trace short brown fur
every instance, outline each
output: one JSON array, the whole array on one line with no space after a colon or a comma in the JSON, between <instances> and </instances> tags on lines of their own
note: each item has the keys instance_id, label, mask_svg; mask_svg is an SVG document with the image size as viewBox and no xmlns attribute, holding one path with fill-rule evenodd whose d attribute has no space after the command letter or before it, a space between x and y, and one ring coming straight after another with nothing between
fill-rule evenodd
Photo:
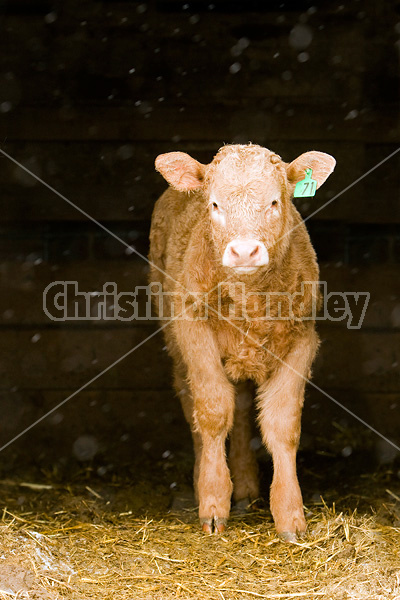
<instances>
[{"instance_id":1,"label":"short brown fur","mask_svg":"<svg viewBox=\"0 0 400 600\"><path fill-rule=\"evenodd\" d=\"M264 292L301 292L302 282L317 282L319 274L316 257L304 224L291 200L295 183L304 178L305 168L312 168L319 187L334 169L335 161L331 156L318 152L309 152L287 165L274 153L255 144L224 146L209 165L203 165L184 153L175 152L159 156L155 165L171 186L157 201L153 215L150 237L151 282L161 284L164 295L163 316L175 316L186 310L190 318L175 318L164 330L168 350L174 361L174 382L193 435L195 454L194 485L204 531L222 531L229 515L232 490L236 501L256 499L259 494L256 460L250 446L251 431L248 420L252 404L252 391L255 387L259 423L264 443L273 456L274 474L271 489L270 504L277 531L289 539L306 529L301 494L296 473L296 455L300 434L304 389L318 345L312 313L313 302L318 300L307 290L301 301L293 303L293 319L264 319L265 303L251 302ZM223 248L233 239L258 239L268 250L269 262L252 273L238 273L222 265ZM239 311L242 299L234 284L244 285L249 298L246 305L248 318L243 321L230 319L228 309L230 305ZM200 304L192 305L202 294L207 294L208 319L196 320ZM230 472L227 465L225 443L230 433ZM279 304L271 300L269 313L276 317ZM212 210L219 211L218 219L213 218ZM220 290L220 313L218 302L218 285ZM171 313L172 298L175 312Z\"/></svg>"}]
</instances>

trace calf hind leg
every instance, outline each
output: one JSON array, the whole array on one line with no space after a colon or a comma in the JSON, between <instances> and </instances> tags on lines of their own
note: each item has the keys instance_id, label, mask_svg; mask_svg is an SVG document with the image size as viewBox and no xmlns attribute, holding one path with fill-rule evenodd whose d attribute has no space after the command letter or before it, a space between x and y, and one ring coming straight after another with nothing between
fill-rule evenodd
<instances>
[{"instance_id":1,"label":"calf hind leg","mask_svg":"<svg viewBox=\"0 0 400 600\"><path fill-rule=\"evenodd\" d=\"M187 383L181 370L175 365L174 372L174 386L181 403L185 418L190 427L192 436L195 460L193 474L193 481L195 498L197 505L199 502L198 482L199 476L199 471L201 456L202 443L200 434L196 429L194 419L194 404L192 396Z\"/></svg>"},{"instance_id":2,"label":"calf hind leg","mask_svg":"<svg viewBox=\"0 0 400 600\"><path fill-rule=\"evenodd\" d=\"M237 508L241 509L247 507L251 502L259 497L258 467L255 454L251 447L252 430L250 418L252 410L254 395L254 386L249 382L242 382L236 385L234 424L230 436L229 459L229 464L233 482L233 497Z\"/></svg>"}]
</instances>

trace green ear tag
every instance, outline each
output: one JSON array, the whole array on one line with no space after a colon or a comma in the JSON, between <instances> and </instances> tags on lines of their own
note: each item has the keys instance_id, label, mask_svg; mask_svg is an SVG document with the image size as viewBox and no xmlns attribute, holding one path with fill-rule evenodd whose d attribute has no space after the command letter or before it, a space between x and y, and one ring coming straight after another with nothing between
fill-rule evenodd
<instances>
[{"instance_id":1,"label":"green ear tag","mask_svg":"<svg viewBox=\"0 0 400 600\"><path fill-rule=\"evenodd\" d=\"M295 187L294 194L293 198L302 197L309 197L314 196L316 192L317 184L316 180L312 180L312 169L310 168L305 170L305 178L297 183Z\"/></svg>"}]
</instances>

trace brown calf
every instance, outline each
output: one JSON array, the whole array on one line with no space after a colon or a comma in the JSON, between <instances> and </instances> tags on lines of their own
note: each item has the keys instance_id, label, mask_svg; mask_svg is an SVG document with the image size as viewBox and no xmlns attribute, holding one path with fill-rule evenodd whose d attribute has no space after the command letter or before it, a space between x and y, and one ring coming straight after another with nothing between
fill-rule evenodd
<instances>
[{"instance_id":1,"label":"brown calf","mask_svg":"<svg viewBox=\"0 0 400 600\"><path fill-rule=\"evenodd\" d=\"M296 454L299 442L304 389L318 345L313 316L318 294L317 286L301 286L306 282L317 282L319 274L316 257L304 224L292 201L294 185L305 177L305 169L310 168L319 188L334 169L335 161L330 155L314 151L303 154L289 164L267 149L252 144L223 146L209 165L203 165L184 153L174 152L157 156L156 167L170 185L155 205L150 236L151 283L161 284L157 306L162 315L173 319L165 329L167 348L174 361L174 383L192 432L195 452L194 484L201 523L205 532L219 532L224 529L229 515L232 491L235 501L252 500L259 496L257 465L250 444L249 414L255 387L259 423L264 443L273 456L274 472L270 496L270 505L277 531L290 541L306 529L301 493L296 475ZM230 432L229 471L226 459L226 438Z\"/></svg>"}]
</instances>

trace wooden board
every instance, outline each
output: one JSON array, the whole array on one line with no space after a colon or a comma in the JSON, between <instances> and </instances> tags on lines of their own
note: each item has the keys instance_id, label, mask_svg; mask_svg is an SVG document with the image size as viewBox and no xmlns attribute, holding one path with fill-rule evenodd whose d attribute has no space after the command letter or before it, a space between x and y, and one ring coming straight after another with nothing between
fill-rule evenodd
<instances>
[{"instance_id":1,"label":"wooden board","mask_svg":"<svg viewBox=\"0 0 400 600\"><path fill-rule=\"evenodd\" d=\"M114 282L118 293L134 292L135 288L147 285L148 266L146 261L131 254L126 260L79 261L61 262L57 265L44 262L35 265L33 261L17 262L3 262L0 266L0 326L4 328L21 327L59 327L61 322L54 322L43 312L43 298L46 288L56 281L66 282L77 281L77 292L102 292L104 285L108 282ZM367 292L371 295L362 325L362 330L395 330L400 328L400 288L397 265L348 266L338 263L329 264L321 263L320 282L326 282L326 290L328 294L332 292ZM90 324L90 328L111 327L129 328L132 324L136 327L149 327L147 320L134 320L130 322L97 320ZM68 315L74 314L75 295L69 291L67 298ZM144 314L145 292L139 294L140 314ZM59 292L62 288L54 288L53 292L49 290L48 305L50 311L55 291ZM69 321L70 326L89 327L85 322ZM111 298L107 304L113 303ZM54 311L56 317L60 313ZM325 323L328 328L331 323Z\"/></svg>"},{"instance_id":2,"label":"wooden board","mask_svg":"<svg viewBox=\"0 0 400 600\"><path fill-rule=\"evenodd\" d=\"M179 401L171 390L140 391L131 389L101 390L85 390L66 402L70 389L9 391L0 393L0 401L5 417L0 436L0 446L7 443L46 414L51 413L3 451L4 460L13 462L19 454L26 463L26 448L33 448L35 459L42 465L50 463L53 467L59 461L64 465L70 460L72 455L77 459L76 444L82 449L84 441L94 454L95 464L102 467L100 475L112 472L114 460L121 467L139 463L150 459L158 461L160 468L167 470L176 453L186 453L189 472L193 454L189 428L183 416ZM386 393L356 392L352 389L334 390L326 388L327 393L341 404L336 403L316 390L308 388L302 419L302 432L300 450L331 449L332 453L355 453L366 445L370 450L375 447L375 454L380 463L385 456L393 457L394 449L378 435L369 429L368 424L399 446L400 441L396 419L398 408L398 394ZM260 435L255 428L254 437ZM259 454L265 460L262 450ZM355 414L347 413L346 408ZM363 424L354 415L363 420Z\"/></svg>"},{"instance_id":3,"label":"wooden board","mask_svg":"<svg viewBox=\"0 0 400 600\"><path fill-rule=\"evenodd\" d=\"M250 102L245 108L228 108L223 104L214 104L208 107L190 108L180 111L181 105L155 106L151 113L139 114L132 106L108 108L102 107L89 108L76 106L67 111L50 107L43 108L21 107L10 113L0 115L0 137L10 142L17 141L84 141L88 140L134 142L167 142L176 145L183 142L207 142L211 143L246 142L257 136L253 141L259 143L265 143L269 140L288 141L309 141L327 142L334 141L366 143L373 139L375 143L395 144L399 142L400 134L397 118L397 109L388 108L384 114L370 111L359 118L346 121L346 112L331 105L315 107L298 107L289 117L284 110L278 114L273 110L264 109L261 120L253 117L258 113L259 104Z\"/></svg>"},{"instance_id":4,"label":"wooden board","mask_svg":"<svg viewBox=\"0 0 400 600\"><path fill-rule=\"evenodd\" d=\"M73 328L65 327L56 329L30 328L21 330L7 329L2 332L3 349L0 371L2 389L23 389L64 388L77 389L115 362L115 366L93 383L91 387L98 389L115 389L122 387L136 389L164 389L171 382L171 367L165 351L161 333L151 336L157 329L131 327L123 328ZM398 330L379 331L373 330L362 331L349 330L344 327L320 327L322 344L314 369L314 381L317 386L340 390L350 387L360 391L395 392L400 390L400 334ZM135 347L138 348L117 364L117 361Z\"/></svg>"},{"instance_id":5,"label":"wooden board","mask_svg":"<svg viewBox=\"0 0 400 600\"><path fill-rule=\"evenodd\" d=\"M155 172L154 161L158 154L179 149L187 152L202 162L209 163L221 145L221 141L212 143L186 142L81 142L56 142L7 143L3 149L22 166L3 156L0 161L0 183L2 191L0 202L0 222L16 222L65 221L88 222L88 217L78 209L100 221L115 221L136 222L150 219L154 203L167 185L162 177ZM366 150L357 143L320 140L286 141L270 138L267 146L280 154L288 163L302 153L313 149L329 153L337 159L336 170L313 198L295 201L304 218L314 214L313 219L373 223L400 223L400 207L398 196L400 153L387 160L365 177L362 177L396 150L396 146L389 144L369 144ZM23 167L34 173L66 199L59 196L25 171Z\"/></svg>"}]
</instances>

